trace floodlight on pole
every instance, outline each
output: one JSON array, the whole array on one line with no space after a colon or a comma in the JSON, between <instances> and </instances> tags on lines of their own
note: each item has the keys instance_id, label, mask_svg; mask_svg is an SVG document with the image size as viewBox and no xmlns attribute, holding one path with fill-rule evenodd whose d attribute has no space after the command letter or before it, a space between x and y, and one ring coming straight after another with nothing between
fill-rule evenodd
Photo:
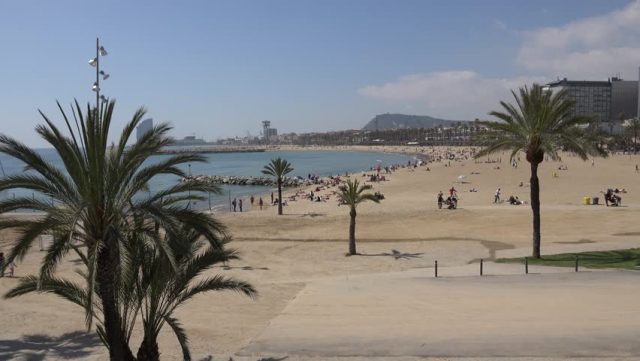
<instances>
[{"instance_id":1,"label":"floodlight on pole","mask_svg":"<svg viewBox=\"0 0 640 361\"><path fill-rule=\"evenodd\" d=\"M99 37L96 40L96 56L89 61L89 65L96 68L96 79L92 87L92 91L96 92L96 111L100 114L100 110L101 100L104 104L108 99L104 95L100 96L100 76L102 76L102 80L108 79L110 75L105 72L100 70L100 58L108 55L107 49L100 45Z\"/></svg>"}]
</instances>

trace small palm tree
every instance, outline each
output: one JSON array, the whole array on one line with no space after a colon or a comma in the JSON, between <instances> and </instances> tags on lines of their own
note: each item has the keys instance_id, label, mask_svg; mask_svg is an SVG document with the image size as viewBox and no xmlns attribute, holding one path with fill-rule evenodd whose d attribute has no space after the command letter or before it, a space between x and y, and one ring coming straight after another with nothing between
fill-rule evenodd
<instances>
[{"instance_id":1,"label":"small palm tree","mask_svg":"<svg viewBox=\"0 0 640 361\"><path fill-rule=\"evenodd\" d=\"M633 140L633 148L634 154L636 154L638 149L638 132L640 129L640 118L632 118L628 124L627 123L626 129L630 136Z\"/></svg>"},{"instance_id":2,"label":"small palm tree","mask_svg":"<svg viewBox=\"0 0 640 361\"><path fill-rule=\"evenodd\" d=\"M355 231L356 223L356 209L359 204L365 201L371 201L379 203L379 199L373 194L365 192L372 189L372 185L364 184L361 185L357 179L352 180L350 178L344 185L340 186L338 196L341 203L350 206L349 246L349 255L356 255L356 248Z\"/></svg>"},{"instance_id":3,"label":"small palm tree","mask_svg":"<svg viewBox=\"0 0 640 361\"><path fill-rule=\"evenodd\" d=\"M137 353L137 361L156 361L160 359L158 336L164 325L169 325L181 347L184 360L191 360L187 335L174 313L176 309L197 295L213 291L234 291L253 298L258 294L249 283L218 275L202 278L202 274L216 265L231 260L238 259L237 251L228 249L214 248L199 239L200 235L192 231L184 233L185 238L177 242L168 238L164 240L172 247L177 268L177 272L167 272L172 266L170 261L164 254L149 246L148 238L140 233L130 233L129 242L122 248L124 261L118 282L119 295L118 299L120 312L123 316L122 325L126 341L128 343L137 320L141 320L144 334ZM54 294L85 309L91 308L97 324L97 332L103 342L108 346L102 321L99 313L100 305L99 299L90 300L88 290L78 283L52 276L41 279L35 276L28 276L21 279L18 284L3 297L12 298L34 292ZM79 271L80 275L86 280L89 273ZM87 302L94 302L93 307L88 306ZM190 244L185 247L185 240ZM85 262L87 257L81 257Z\"/></svg>"},{"instance_id":4,"label":"small palm tree","mask_svg":"<svg viewBox=\"0 0 640 361\"><path fill-rule=\"evenodd\" d=\"M178 340L182 350L184 360L191 360L187 335L174 313L177 308L198 295L213 291L234 291L252 298L257 296L256 290L248 283L219 275L203 278L202 274L214 266L238 258L236 250L209 247L203 242L197 239L201 236L194 232L187 232L185 236L191 242L189 247L180 246L173 251L177 268L176 272L162 272L171 266L171 261L163 254L147 247L144 241L134 247L134 252L138 254L133 268L135 272L135 295L133 299L141 305L140 310L144 332L143 340L138 350L137 357L138 361L158 361L160 358L158 340L159 333L165 324L169 325ZM183 241L174 243L179 245Z\"/></svg>"},{"instance_id":5,"label":"small palm tree","mask_svg":"<svg viewBox=\"0 0 640 361\"><path fill-rule=\"evenodd\" d=\"M552 92L545 90L539 84L534 84L530 88L526 86L520 89L518 94L512 91L516 104L511 104L501 101L504 112L494 111L488 113L499 119L499 122L487 121L478 121L489 130L479 135L478 142L484 148L476 154L475 158L502 151L511 151L511 159L520 151L524 152L531 168L530 187L531 206L533 215L533 257L540 258L540 189L538 175L538 166L543 161L546 154L554 160L560 160L558 151L563 150L575 153L585 161L589 155L606 156L606 152L596 144L601 143L597 132L586 132L582 126L590 124L592 118L571 116L574 103L566 98L566 91Z\"/></svg>"},{"instance_id":6,"label":"small palm tree","mask_svg":"<svg viewBox=\"0 0 640 361\"><path fill-rule=\"evenodd\" d=\"M262 173L276 178L277 185L278 189L278 215L283 215L282 206L282 182L284 177L288 174L294 170L290 163L286 160L279 157L276 159L272 159L270 163L264 166Z\"/></svg>"},{"instance_id":7,"label":"small palm tree","mask_svg":"<svg viewBox=\"0 0 640 361\"><path fill-rule=\"evenodd\" d=\"M6 135L0 135L0 151L25 165L25 172L0 178L0 192L15 189L26 189L41 197L21 197L0 200L0 215L9 213L0 219L0 229L14 229L20 234L7 258L7 263L24 258L33 243L40 235L50 233L58 235L42 260L38 280L46 280L51 276L64 256L76 246L83 246L87 260L87 308L85 313L88 329L94 319L93 298L99 297L105 337L111 360L134 360L133 354L127 344L122 322L123 316L118 308L118 279L121 268L121 250L128 221L134 214L149 222L159 224L163 232L174 233L187 226L197 231L214 245L224 236L224 226L207 215L179 205L185 202L203 200L201 194L218 191L217 187L193 180L173 185L148 197L138 197L148 191L149 182L158 175L171 174L181 177L187 176L180 168L189 163L207 161L202 155L191 153L173 155L154 162L150 158L172 142L168 134L171 128L166 124L157 125L131 146L127 146L132 134L146 112L141 107L125 126L116 144L109 144L109 134L115 102L111 101L97 110L88 106L84 111L77 101L69 118L58 103L65 126L62 130L41 112L46 124L37 126L36 131L56 152L62 163L62 167L56 167L31 148ZM43 213L42 217L26 219L12 217L10 211L26 209ZM173 260L170 247L159 238L154 238L154 247Z\"/></svg>"}]
</instances>

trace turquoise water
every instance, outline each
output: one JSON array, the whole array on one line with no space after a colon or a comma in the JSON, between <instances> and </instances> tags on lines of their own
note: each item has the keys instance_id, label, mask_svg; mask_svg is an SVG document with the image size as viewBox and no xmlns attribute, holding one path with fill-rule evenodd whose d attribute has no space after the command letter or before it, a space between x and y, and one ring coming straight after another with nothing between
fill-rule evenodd
<instances>
[{"instance_id":1,"label":"turquoise water","mask_svg":"<svg viewBox=\"0 0 640 361\"><path fill-rule=\"evenodd\" d=\"M208 163L194 163L183 167L186 174L190 171L192 175L241 175L260 176L262 168L273 158L281 157L289 161L295 170L288 176L298 176L306 178L308 174L323 176L357 172L367 170L379 164L382 166L396 164L405 164L410 160L414 160L413 156L400 154L367 152L306 151L280 151L276 152L242 153L217 153L207 154ZM223 186L221 195L210 194L211 208L220 209L227 209L229 198L256 196L273 191L269 187L259 186ZM23 164L3 154L0 157L0 176L23 172ZM155 178L150 185L151 193L179 181L176 176L167 175ZM63 166L55 151L44 149L38 151L46 160L60 167ZM1 198L27 195L37 197L37 194L18 190L0 193ZM209 209L209 195L206 201L191 206L201 209ZM159 155L154 157L149 161L154 162L170 156ZM247 208L250 202L245 201Z\"/></svg>"}]
</instances>

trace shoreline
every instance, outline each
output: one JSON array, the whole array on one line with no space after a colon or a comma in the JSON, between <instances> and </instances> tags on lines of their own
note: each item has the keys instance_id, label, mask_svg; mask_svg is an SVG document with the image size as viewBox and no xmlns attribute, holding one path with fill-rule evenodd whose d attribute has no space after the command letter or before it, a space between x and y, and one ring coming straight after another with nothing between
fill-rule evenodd
<instances>
[{"instance_id":1,"label":"shoreline","mask_svg":"<svg viewBox=\"0 0 640 361\"><path fill-rule=\"evenodd\" d=\"M392 151L378 149L386 146L374 146L376 149L371 149L367 146L306 146L288 145L286 146L275 145L267 147L266 152L276 152L280 151L295 152L363 152L385 154L393 154L412 155L427 164L429 157L423 153L395 149ZM241 198L248 201L243 202L244 207L251 206L242 212L234 212L231 208L230 201L212 207L208 213L214 212L218 208L220 212L227 213L245 213L253 211L260 211L257 201L262 197L264 200L264 211L268 209L268 206L275 206L266 201L270 199L272 191L276 197L277 187L269 188L267 192L254 194L254 198L257 204L252 205L249 201L251 194ZM302 191L307 191L318 186L316 184L291 187L283 187L282 193L284 198L289 198L293 194L297 194ZM351 172L351 174L368 172L372 170L363 169ZM334 176L340 176L340 174L331 174L333 175L318 177L324 180ZM360 149L365 147L368 149ZM236 199L241 197L235 197Z\"/></svg>"},{"instance_id":2,"label":"shoreline","mask_svg":"<svg viewBox=\"0 0 640 361\"><path fill-rule=\"evenodd\" d=\"M443 147L448 148L448 146L398 146L374 145L370 146L366 145L349 145L337 146L339 145L329 146L311 145L307 146L295 145L271 145L266 147L266 152L285 151L334 151L357 152L385 153L402 154L420 156L424 156L424 153L417 149L411 150L407 148L414 148L427 149L430 147ZM468 146L452 146L450 147L469 148Z\"/></svg>"}]
</instances>

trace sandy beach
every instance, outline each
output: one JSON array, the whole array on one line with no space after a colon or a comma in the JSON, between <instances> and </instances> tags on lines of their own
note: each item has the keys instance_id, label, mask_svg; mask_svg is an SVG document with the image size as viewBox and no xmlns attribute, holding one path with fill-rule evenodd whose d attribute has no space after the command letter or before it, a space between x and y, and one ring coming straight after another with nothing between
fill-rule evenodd
<instances>
[{"instance_id":1,"label":"sandy beach","mask_svg":"<svg viewBox=\"0 0 640 361\"><path fill-rule=\"evenodd\" d=\"M357 226L358 256L347 257L348 208L337 205L336 186L287 190L283 216L277 216L277 207L266 205L264 211L244 200L246 212L217 214L235 239L230 245L241 252L242 260L232 263L228 269L217 268L212 271L250 281L261 293L256 302L234 294L208 294L195 299L177 312L191 339L192 354L196 360L270 360L396 360L506 357L559 359L576 357L621 358L640 357L637 326L640 322L640 288L635 286L640 274L632 271L585 270L576 274L568 268L532 267L532 274L524 275L522 266L492 263L495 258L525 256L531 253L531 210L528 204L493 203L498 186L505 201L512 195L529 202L529 164L522 158L516 167L510 164L507 153L476 161L469 157L469 148L358 147L363 150L427 154L437 161L415 168L402 168L385 175L386 181L370 183L386 197L380 204L364 203L358 207ZM586 162L564 153L561 161L541 163L542 254L640 247L640 174L635 171L640 155L617 155ZM0 359L79 359L104 360L107 354L95 336L85 334L83 311L53 296L32 295L0 302ZM160 339L162 358L169 360L179 359L181 352L172 334L165 332ZM438 209L435 199L439 191L446 193L454 186L460 198L457 210ZM34 248L16 270L17 277L35 273L43 253ZM609 188L625 189L621 207L605 207L601 192ZM301 196L288 200L294 193L305 194L310 191L329 200L317 203ZM58 270L62 275L72 275L75 264L68 258ZM14 286L18 279L0 278L1 295ZM5 231L0 247L6 252L13 236ZM582 205L584 197L600 197L600 205ZM485 259L485 278L478 275L478 259ZM368 182L369 171L349 175ZM433 279L434 262L438 260L440 278Z\"/></svg>"}]
</instances>

